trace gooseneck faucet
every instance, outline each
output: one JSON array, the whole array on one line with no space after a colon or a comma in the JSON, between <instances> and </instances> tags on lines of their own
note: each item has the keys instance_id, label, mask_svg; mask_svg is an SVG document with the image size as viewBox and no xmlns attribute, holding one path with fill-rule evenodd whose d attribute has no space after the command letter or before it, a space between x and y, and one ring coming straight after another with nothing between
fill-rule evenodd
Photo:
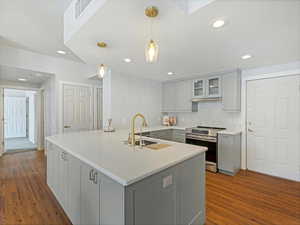
<instances>
[{"instance_id":1,"label":"gooseneck faucet","mask_svg":"<svg viewBox=\"0 0 300 225\"><path fill-rule=\"evenodd\" d=\"M146 127L148 126L145 118L141 113L138 113L134 115L131 121L131 145L135 146L136 141L135 138L135 122L138 117L142 118L143 122L142 123L142 127Z\"/></svg>"}]
</instances>

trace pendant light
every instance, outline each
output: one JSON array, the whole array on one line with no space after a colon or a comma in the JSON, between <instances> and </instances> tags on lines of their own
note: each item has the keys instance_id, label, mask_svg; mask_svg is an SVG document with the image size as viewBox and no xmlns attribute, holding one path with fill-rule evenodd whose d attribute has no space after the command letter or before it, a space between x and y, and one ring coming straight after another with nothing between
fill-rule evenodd
<instances>
[{"instance_id":1,"label":"pendant light","mask_svg":"<svg viewBox=\"0 0 300 225\"><path fill-rule=\"evenodd\" d=\"M107 68L103 63L99 65L97 71L98 78L103 78L107 72ZM98 41L97 46L101 48L106 48L107 46L108 45L104 42L99 42Z\"/></svg>"},{"instance_id":2,"label":"pendant light","mask_svg":"<svg viewBox=\"0 0 300 225\"><path fill-rule=\"evenodd\" d=\"M107 71L107 69L105 65L103 64L101 64L98 68L97 74L99 78L103 78L105 75Z\"/></svg>"},{"instance_id":3,"label":"pendant light","mask_svg":"<svg viewBox=\"0 0 300 225\"><path fill-rule=\"evenodd\" d=\"M151 37L149 41L146 45L145 50L146 61L150 63L153 63L157 61L158 59L159 47L157 43L157 42L154 41L152 37L152 22L151 20L150 29L150 35ZM145 15L151 19L156 17L158 14L158 9L154 6L149 6L151 7L147 7L145 11Z\"/></svg>"}]
</instances>

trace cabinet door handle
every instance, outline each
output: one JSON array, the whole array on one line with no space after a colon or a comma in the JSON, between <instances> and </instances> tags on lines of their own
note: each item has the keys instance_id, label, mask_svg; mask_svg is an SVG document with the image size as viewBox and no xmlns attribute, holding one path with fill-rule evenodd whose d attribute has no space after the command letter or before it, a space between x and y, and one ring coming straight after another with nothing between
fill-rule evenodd
<instances>
[{"instance_id":1,"label":"cabinet door handle","mask_svg":"<svg viewBox=\"0 0 300 225\"><path fill-rule=\"evenodd\" d=\"M71 128L71 126L65 125L64 128L66 129Z\"/></svg>"},{"instance_id":2,"label":"cabinet door handle","mask_svg":"<svg viewBox=\"0 0 300 225\"><path fill-rule=\"evenodd\" d=\"M61 152L60 156L63 161L64 159L64 152Z\"/></svg>"},{"instance_id":3,"label":"cabinet door handle","mask_svg":"<svg viewBox=\"0 0 300 225\"><path fill-rule=\"evenodd\" d=\"M93 174L94 170L92 168L89 173L89 180L92 181L94 180L94 175Z\"/></svg>"},{"instance_id":4,"label":"cabinet door handle","mask_svg":"<svg viewBox=\"0 0 300 225\"><path fill-rule=\"evenodd\" d=\"M63 157L64 161L67 161L67 154L68 153L64 152Z\"/></svg>"},{"instance_id":5,"label":"cabinet door handle","mask_svg":"<svg viewBox=\"0 0 300 225\"><path fill-rule=\"evenodd\" d=\"M98 173L96 172L95 171L94 176L93 183L96 184L98 183Z\"/></svg>"}]
</instances>

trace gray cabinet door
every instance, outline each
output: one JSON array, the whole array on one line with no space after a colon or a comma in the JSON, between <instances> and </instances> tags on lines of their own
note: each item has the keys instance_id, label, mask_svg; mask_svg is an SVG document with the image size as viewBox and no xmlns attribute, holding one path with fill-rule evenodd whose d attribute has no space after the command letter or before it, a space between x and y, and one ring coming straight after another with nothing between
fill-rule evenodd
<instances>
[{"instance_id":1,"label":"gray cabinet door","mask_svg":"<svg viewBox=\"0 0 300 225\"><path fill-rule=\"evenodd\" d=\"M99 176L97 171L91 167L85 164L82 164L81 167L81 211L80 209L81 215L81 224L83 225L87 224L96 225L100 224L100 185Z\"/></svg>"},{"instance_id":2,"label":"gray cabinet door","mask_svg":"<svg viewBox=\"0 0 300 225\"><path fill-rule=\"evenodd\" d=\"M54 157L54 151L52 145L53 144L47 143L47 183L51 190L55 189L54 188Z\"/></svg>"},{"instance_id":3,"label":"gray cabinet door","mask_svg":"<svg viewBox=\"0 0 300 225\"><path fill-rule=\"evenodd\" d=\"M59 167L58 180L58 189L59 187L58 194L58 199L65 212L67 212L68 206L68 194L67 196L68 188L68 181L67 183L68 177L68 163L66 159L66 154L64 151L60 150L59 151Z\"/></svg>"},{"instance_id":4,"label":"gray cabinet door","mask_svg":"<svg viewBox=\"0 0 300 225\"><path fill-rule=\"evenodd\" d=\"M239 171L241 164L241 134L235 135L219 134L218 137L218 167L220 171L221 172L226 173L232 175Z\"/></svg>"},{"instance_id":5,"label":"gray cabinet door","mask_svg":"<svg viewBox=\"0 0 300 225\"><path fill-rule=\"evenodd\" d=\"M176 224L176 187L175 174L171 172L162 172L160 177L154 176L146 181L143 181L132 190L132 193L134 209L133 216L134 214L134 224L141 225L165 225ZM163 179L167 179L168 175L172 177L172 183L167 187L163 187Z\"/></svg>"},{"instance_id":6,"label":"gray cabinet door","mask_svg":"<svg viewBox=\"0 0 300 225\"><path fill-rule=\"evenodd\" d=\"M53 167L52 174L53 175L52 180L52 190L57 200L59 201L60 193L59 180L60 170L59 172L60 158L60 152L58 148L56 146L52 145L52 154L51 152L52 158L52 163Z\"/></svg>"},{"instance_id":7,"label":"gray cabinet door","mask_svg":"<svg viewBox=\"0 0 300 225\"><path fill-rule=\"evenodd\" d=\"M185 130L173 129L172 132L173 130L172 137L172 141L181 143L185 143Z\"/></svg>"},{"instance_id":8,"label":"gray cabinet door","mask_svg":"<svg viewBox=\"0 0 300 225\"><path fill-rule=\"evenodd\" d=\"M162 104L162 111L165 112L174 112L176 108L175 104L176 98L176 83L174 82L170 82L172 83L163 83L162 88L163 99Z\"/></svg>"},{"instance_id":9,"label":"gray cabinet door","mask_svg":"<svg viewBox=\"0 0 300 225\"><path fill-rule=\"evenodd\" d=\"M228 135L219 135L219 137L218 141L219 145L218 150L219 148L218 155L218 168L226 171L233 172L233 153L234 155L233 148L233 140L232 136Z\"/></svg>"},{"instance_id":10,"label":"gray cabinet door","mask_svg":"<svg viewBox=\"0 0 300 225\"><path fill-rule=\"evenodd\" d=\"M192 81L190 80L186 80L182 81L176 82L176 100L175 98L176 103L175 110L179 112L191 112L192 110ZM173 97L174 99L174 96Z\"/></svg>"},{"instance_id":11,"label":"gray cabinet door","mask_svg":"<svg viewBox=\"0 0 300 225\"><path fill-rule=\"evenodd\" d=\"M67 205L67 209L66 211L73 225L77 225L80 224L80 220L81 198L80 200L81 191L80 187L81 187L80 179L81 169L81 162L76 158L70 155L67 155L66 158L68 162L68 176L66 182L68 184L67 189L68 189L67 193L65 193L67 196L68 201Z\"/></svg>"},{"instance_id":12,"label":"gray cabinet door","mask_svg":"<svg viewBox=\"0 0 300 225\"><path fill-rule=\"evenodd\" d=\"M165 129L167 130L162 130L152 131L150 132L150 136L151 138L155 138L165 140L172 140L172 129Z\"/></svg>"},{"instance_id":13,"label":"gray cabinet door","mask_svg":"<svg viewBox=\"0 0 300 225\"><path fill-rule=\"evenodd\" d=\"M228 111L240 111L241 109L241 77L240 72L234 72L236 73L227 74L223 76L223 83L222 87L223 91L222 98L223 110Z\"/></svg>"}]
</instances>

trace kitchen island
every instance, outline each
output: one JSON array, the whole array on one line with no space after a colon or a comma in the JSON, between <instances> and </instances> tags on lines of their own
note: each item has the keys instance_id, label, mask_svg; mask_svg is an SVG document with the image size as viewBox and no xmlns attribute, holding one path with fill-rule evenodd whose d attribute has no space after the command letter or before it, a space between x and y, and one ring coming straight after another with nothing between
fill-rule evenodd
<instances>
[{"instance_id":1,"label":"kitchen island","mask_svg":"<svg viewBox=\"0 0 300 225\"><path fill-rule=\"evenodd\" d=\"M159 150L153 150L147 147L131 146L124 144L128 137L128 131L123 130L112 133L106 133L102 131L92 131L63 134L47 137L47 183L73 224L132 225L149 224L153 225L172 224L205 224L205 147L196 146L150 138L144 138L164 145L166 147Z\"/></svg>"}]
</instances>

